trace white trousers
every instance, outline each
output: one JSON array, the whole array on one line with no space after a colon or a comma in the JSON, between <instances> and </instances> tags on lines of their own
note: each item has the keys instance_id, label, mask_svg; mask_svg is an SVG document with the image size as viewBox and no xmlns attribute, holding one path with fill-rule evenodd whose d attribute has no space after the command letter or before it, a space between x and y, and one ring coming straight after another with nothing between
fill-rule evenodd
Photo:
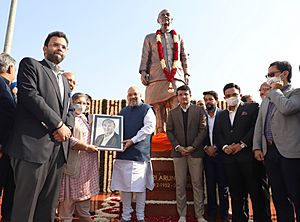
<instances>
[{"instance_id":1,"label":"white trousers","mask_svg":"<svg viewBox=\"0 0 300 222\"><path fill-rule=\"evenodd\" d=\"M63 222L72 222L73 220L73 213L76 212L81 219L85 219L85 221L89 221L90 219L90 212L89 214L90 206L90 199L83 201L74 201L70 199L65 199L64 201L59 203L59 217L61 218Z\"/></svg>"},{"instance_id":2,"label":"white trousers","mask_svg":"<svg viewBox=\"0 0 300 222\"><path fill-rule=\"evenodd\" d=\"M132 203L132 192L121 192L121 197L123 206L122 210L123 210L122 214L122 218L127 221L130 221L131 219L131 213L133 212ZM146 196L146 191L142 192L136 192L136 214L137 220L144 220L144 215Z\"/></svg>"}]
</instances>

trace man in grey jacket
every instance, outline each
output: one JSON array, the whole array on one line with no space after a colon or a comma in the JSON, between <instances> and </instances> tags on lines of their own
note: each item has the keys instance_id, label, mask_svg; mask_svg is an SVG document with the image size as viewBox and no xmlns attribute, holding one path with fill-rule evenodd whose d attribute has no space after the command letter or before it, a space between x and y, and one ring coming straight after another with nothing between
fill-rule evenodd
<instances>
[{"instance_id":1,"label":"man in grey jacket","mask_svg":"<svg viewBox=\"0 0 300 222\"><path fill-rule=\"evenodd\" d=\"M264 161L267 173L272 190L273 200L276 209L277 221L291 222L294 221L294 212L293 205L294 205L297 217L297 221L300 221L300 139L299 135L300 123L300 89L293 89L291 85L292 69L291 65L285 61L277 61L270 64L268 69L267 82L271 87L261 105L255 128L253 147L255 158L260 161Z\"/></svg>"}]
</instances>

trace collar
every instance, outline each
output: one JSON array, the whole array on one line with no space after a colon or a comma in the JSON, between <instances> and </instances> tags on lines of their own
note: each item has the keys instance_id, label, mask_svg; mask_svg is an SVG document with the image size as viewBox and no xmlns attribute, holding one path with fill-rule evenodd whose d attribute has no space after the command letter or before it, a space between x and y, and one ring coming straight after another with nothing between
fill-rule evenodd
<instances>
[{"instance_id":1,"label":"collar","mask_svg":"<svg viewBox=\"0 0 300 222\"><path fill-rule=\"evenodd\" d=\"M231 112L236 112L239 106L242 104L240 100L239 103L235 106L234 110L229 110L229 105L227 108L228 111Z\"/></svg>"},{"instance_id":2,"label":"collar","mask_svg":"<svg viewBox=\"0 0 300 222\"><path fill-rule=\"evenodd\" d=\"M8 79L7 79L1 75L0 76L9 87L11 83Z\"/></svg>"},{"instance_id":3,"label":"collar","mask_svg":"<svg viewBox=\"0 0 300 222\"><path fill-rule=\"evenodd\" d=\"M189 103L188 103L185 108L180 105L181 109L185 112L187 112L187 111L189 108L191 104Z\"/></svg>"},{"instance_id":4,"label":"collar","mask_svg":"<svg viewBox=\"0 0 300 222\"><path fill-rule=\"evenodd\" d=\"M213 116L211 116L208 114L212 112L208 112L206 109L205 111L208 117L213 118L216 116L217 110L217 106L214 112L213 111Z\"/></svg>"},{"instance_id":5,"label":"collar","mask_svg":"<svg viewBox=\"0 0 300 222\"><path fill-rule=\"evenodd\" d=\"M281 90L282 90L282 92L286 91L287 90L291 87L291 84L289 83L285 85L284 85Z\"/></svg>"},{"instance_id":6,"label":"collar","mask_svg":"<svg viewBox=\"0 0 300 222\"><path fill-rule=\"evenodd\" d=\"M49 60L45 58L45 60L50 67L52 71L53 71L58 74L62 73L64 71L61 70L59 65L55 64Z\"/></svg>"}]
</instances>

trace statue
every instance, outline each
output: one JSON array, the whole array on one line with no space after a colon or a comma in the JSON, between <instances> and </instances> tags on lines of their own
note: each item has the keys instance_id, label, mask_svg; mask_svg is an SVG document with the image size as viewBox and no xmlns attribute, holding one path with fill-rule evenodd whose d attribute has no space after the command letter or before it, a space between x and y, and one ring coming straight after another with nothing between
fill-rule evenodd
<instances>
[{"instance_id":1,"label":"statue","mask_svg":"<svg viewBox=\"0 0 300 222\"><path fill-rule=\"evenodd\" d=\"M157 21L161 27L154 33L148 34L145 38L142 52L142 56L139 71L142 83L146 86L145 99L145 103L152 105L156 114L156 133L165 132L165 127L167 116L167 109L175 108L178 104L176 93L176 89L182 85L187 84L189 76L187 66L187 57L185 52L183 38L175 31L170 28L173 19L169 10L164 9L159 13Z\"/></svg>"}]
</instances>

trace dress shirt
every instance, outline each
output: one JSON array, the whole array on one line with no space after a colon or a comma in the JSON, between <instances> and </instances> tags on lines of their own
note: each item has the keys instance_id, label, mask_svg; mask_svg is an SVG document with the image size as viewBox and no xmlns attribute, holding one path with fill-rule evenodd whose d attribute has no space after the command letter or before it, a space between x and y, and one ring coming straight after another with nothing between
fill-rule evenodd
<instances>
[{"instance_id":1,"label":"dress shirt","mask_svg":"<svg viewBox=\"0 0 300 222\"><path fill-rule=\"evenodd\" d=\"M64 88L62 76L63 72L58 65L57 65L46 59L44 60L47 62L55 76L58 82L58 84L60 92L61 99L63 102L64 98Z\"/></svg>"},{"instance_id":2,"label":"dress shirt","mask_svg":"<svg viewBox=\"0 0 300 222\"><path fill-rule=\"evenodd\" d=\"M271 127L272 113L274 108L276 109L275 105L270 101L269 104L266 116L265 123L265 127L264 129L265 137L268 141L269 140L273 141L273 136ZM283 91L281 92L283 92L289 88L290 84L286 84L288 85L283 86L281 90Z\"/></svg>"},{"instance_id":3,"label":"dress shirt","mask_svg":"<svg viewBox=\"0 0 300 222\"><path fill-rule=\"evenodd\" d=\"M144 126L139 130L135 136L130 139L135 143L139 142L145 139L147 134L151 134L154 132L156 124L156 118L154 113L152 109L153 108L149 108L146 115L145 114L144 121Z\"/></svg>"},{"instance_id":4,"label":"dress shirt","mask_svg":"<svg viewBox=\"0 0 300 222\"><path fill-rule=\"evenodd\" d=\"M106 136L105 134L104 137L101 143L101 146L105 146L109 140L113 137L114 133L113 131L110 135Z\"/></svg>"},{"instance_id":5,"label":"dress shirt","mask_svg":"<svg viewBox=\"0 0 300 222\"><path fill-rule=\"evenodd\" d=\"M190 107L190 103L188 104L187 105L184 109L184 107L180 105L180 106L182 110L182 111L187 112L188 108Z\"/></svg>"},{"instance_id":6,"label":"dress shirt","mask_svg":"<svg viewBox=\"0 0 300 222\"><path fill-rule=\"evenodd\" d=\"M273 140L273 137L271 127L272 112L275 107L274 103L270 102L269 103L268 108L265 121L265 136L267 140Z\"/></svg>"},{"instance_id":7,"label":"dress shirt","mask_svg":"<svg viewBox=\"0 0 300 222\"><path fill-rule=\"evenodd\" d=\"M208 128L209 132L210 143L213 147L214 143L213 145L213 130L216 114L217 108L214 112L213 116L211 117L208 113L207 111Z\"/></svg>"},{"instance_id":8,"label":"dress shirt","mask_svg":"<svg viewBox=\"0 0 300 222\"><path fill-rule=\"evenodd\" d=\"M229 115L231 126L233 125L234 119L238 108L240 104L241 103L237 104L234 110L232 111L228 109L229 113Z\"/></svg>"}]
</instances>

